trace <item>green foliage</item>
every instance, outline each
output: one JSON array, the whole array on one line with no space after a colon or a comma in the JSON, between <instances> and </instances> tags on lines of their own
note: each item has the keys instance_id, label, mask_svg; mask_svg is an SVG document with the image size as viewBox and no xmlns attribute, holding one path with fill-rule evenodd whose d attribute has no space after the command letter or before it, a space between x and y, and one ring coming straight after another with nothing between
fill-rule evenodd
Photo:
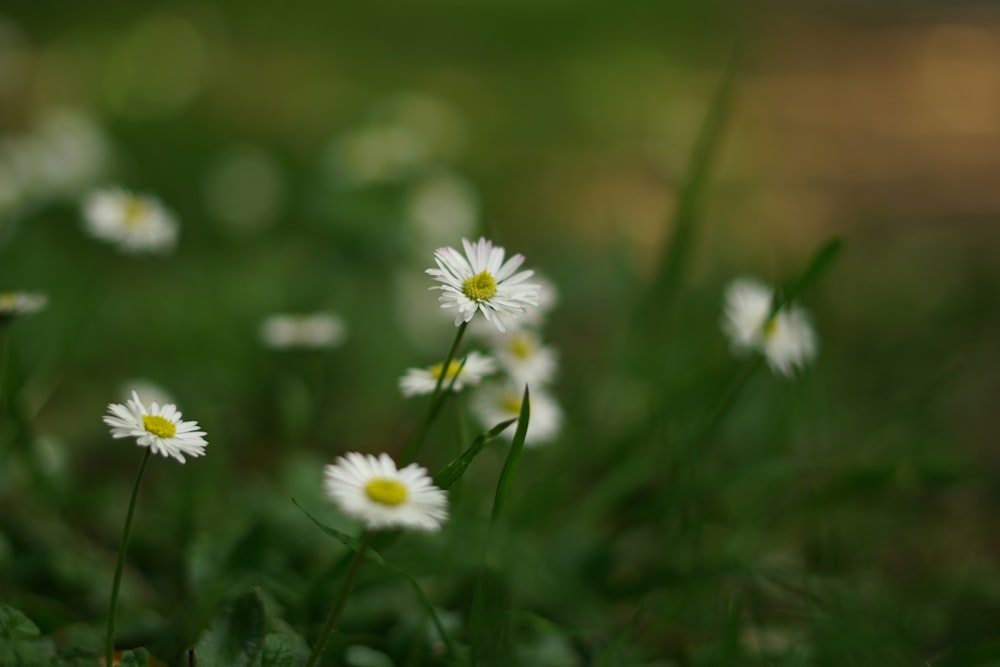
<instances>
[{"instance_id":1,"label":"green foliage","mask_svg":"<svg viewBox=\"0 0 1000 667\"><path fill-rule=\"evenodd\" d=\"M236 667L291 667L301 664L305 658L305 649L303 641L270 612L260 591L253 590L245 593L230 602L214 619L209 629L202 635L194 649L194 656L199 667L229 666Z\"/></svg>"}]
</instances>

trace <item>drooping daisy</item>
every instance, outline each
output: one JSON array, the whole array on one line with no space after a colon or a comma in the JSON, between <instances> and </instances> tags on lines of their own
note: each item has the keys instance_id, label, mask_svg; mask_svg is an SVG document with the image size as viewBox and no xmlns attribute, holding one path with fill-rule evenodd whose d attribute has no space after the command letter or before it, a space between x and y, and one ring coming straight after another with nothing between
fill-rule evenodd
<instances>
[{"instance_id":1,"label":"drooping daisy","mask_svg":"<svg viewBox=\"0 0 1000 667\"><path fill-rule=\"evenodd\" d=\"M494 336L494 353L502 368L509 376L516 386L522 386L526 384L533 389L540 385L550 382L554 377L557 366L555 350L543 344L539 336L533 331L526 329L517 329L506 334Z\"/></svg>"},{"instance_id":2,"label":"drooping daisy","mask_svg":"<svg viewBox=\"0 0 1000 667\"><path fill-rule=\"evenodd\" d=\"M47 304L48 300L46 296L38 293L18 292L0 292L0 321L9 318L34 314L44 309Z\"/></svg>"},{"instance_id":3,"label":"drooping daisy","mask_svg":"<svg viewBox=\"0 0 1000 667\"><path fill-rule=\"evenodd\" d=\"M376 456L353 452L337 458L336 463L325 467L325 493L344 513L361 521L370 529L405 528L430 531L438 530L448 516L446 493L435 486L424 468L414 463L397 470L395 462L386 454Z\"/></svg>"},{"instance_id":4,"label":"drooping daisy","mask_svg":"<svg viewBox=\"0 0 1000 667\"><path fill-rule=\"evenodd\" d=\"M475 244L463 238L464 256L452 247L440 248L434 253L438 269L428 269L427 273L442 284L430 288L442 290L442 294L439 298L443 308L457 308L458 312L455 318L455 325L470 321L478 311L500 331L505 332L503 317L507 316L515 318L523 315L529 306L537 304L539 289L537 285L523 282L533 276L533 271L516 272L525 259L521 254L514 255L504 262L505 249L481 237Z\"/></svg>"},{"instance_id":5,"label":"drooping daisy","mask_svg":"<svg viewBox=\"0 0 1000 667\"><path fill-rule=\"evenodd\" d=\"M468 354L463 365L462 360L451 360L442 380L442 387L445 388L454 379L453 390L458 391L467 385L476 385L486 376L497 370L496 362L491 358L474 351ZM444 370L442 362L425 369L411 368L399 381L399 386L404 396L408 397L433 393L437 382Z\"/></svg>"},{"instance_id":6,"label":"drooping daisy","mask_svg":"<svg viewBox=\"0 0 1000 667\"><path fill-rule=\"evenodd\" d=\"M185 462L184 456L198 457L204 455L207 442L204 438L206 433L200 430L196 421L182 421L182 416L174 404L160 405L154 401L148 409L134 390L131 397L125 405L119 404L110 404L108 408L109 414L102 419L111 429L112 438L134 437L138 446L150 448L153 453L175 458L181 463Z\"/></svg>"},{"instance_id":7,"label":"drooping daisy","mask_svg":"<svg viewBox=\"0 0 1000 667\"><path fill-rule=\"evenodd\" d=\"M733 281L726 290L722 329L729 339L734 352L740 355L752 350L762 353L773 371L784 376L790 376L807 365L816 356L817 346L816 337L808 316L803 309L793 304L786 305L772 317L768 318L772 308L773 290L760 282L751 279L741 278Z\"/></svg>"},{"instance_id":8,"label":"drooping daisy","mask_svg":"<svg viewBox=\"0 0 1000 667\"><path fill-rule=\"evenodd\" d=\"M472 401L472 408L482 425L489 428L503 421L519 417L522 405L523 387L502 383L482 387L477 390ZM538 445L553 440L557 435L562 422L562 411L550 394L540 389L530 389L530 416L525 441L526 446ZM501 436L512 441L516 429L512 427L504 430Z\"/></svg>"},{"instance_id":9,"label":"drooping daisy","mask_svg":"<svg viewBox=\"0 0 1000 667\"><path fill-rule=\"evenodd\" d=\"M120 188L110 188L96 191L90 194L84 203L84 217L86 229L90 235L98 239L117 244L125 253L169 253L176 245L179 228L176 218L155 198L132 193Z\"/></svg>"},{"instance_id":10,"label":"drooping daisy","mask_svg":"<svg viewBox=\"0 0 1000 667\"><path fill-rule=\"evenodd\" d=\"M308 348L329 348L339 346L347 337L347 326L341 318L329 313L315 313L307 315L279 314L270 316L262 323L260 331L261 338L268 347L282 349L297 347Z\"/></svg>"}]
</instances>

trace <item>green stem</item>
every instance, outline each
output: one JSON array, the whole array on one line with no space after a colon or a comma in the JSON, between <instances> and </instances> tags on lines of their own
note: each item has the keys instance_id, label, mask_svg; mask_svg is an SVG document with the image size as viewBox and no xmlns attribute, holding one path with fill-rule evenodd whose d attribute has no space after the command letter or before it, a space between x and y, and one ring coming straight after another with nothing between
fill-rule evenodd
<instances>
[{"instance_id":1,"label":"green stem","mask_svg":"<svg viewBox=\"0 0 1000 667\"><path fill-rule=\"evenodd\" d=\"M106 666L113 665L114 641L114 633L118 598L126 553L130 535L133 516L139 490L146 466L153 450L147 447L138 471L130 499L117 560L112 588L106 643Z\"/></svg>"},{"instance_id":2,"label":"green stem","mask_svg":"<svg viewBox=\"0 0 1000 667\"><path fill-rule=\"evenodd\" d=\"M6 322L0 321L0 419L7 417L7 391L7 372L9 355L10 339L8 328Z\"/></svg>"},{"instance_id":3,"label":"green stem","mask_svg":"<svg viewBox=\"0 0 1000 667\"><path fill-rule=\"evenodd\" d=\"M316 667L326 645L334 630L359 573L368 547L372 538L372 533L366 530L363 535L360 547L356 551L351 563L340 592L329 614L319 637L307 662L305 667Z\"/></svg>"},{"instance_id":4,"label":"green stem","mask_svg":"<svg viewBox=\"0 0 1000 667\"><path fill-rule=\"evenodd\" d=\"M443 383L450 365L456 354L458 347L468 325L468 322L463 322L459 327L454 341L442 366L442 370L436 381L434 390L428 403L424 416L416 430L407 442L400 454L399 459L400 465L404 465L414 460L421 446L427 431L438 410L440 401Z\"/></svg>"}]
</instances>

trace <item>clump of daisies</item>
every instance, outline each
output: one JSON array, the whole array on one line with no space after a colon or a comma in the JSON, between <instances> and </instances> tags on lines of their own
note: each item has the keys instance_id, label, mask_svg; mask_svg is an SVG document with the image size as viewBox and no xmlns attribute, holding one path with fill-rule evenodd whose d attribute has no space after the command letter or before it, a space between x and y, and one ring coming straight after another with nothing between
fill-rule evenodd
<instances>
[{"instance_id":1,"label":"clump of daisies","mask_svg":"<svg viewBox=\"0 0 1000 667\"><path fill-rule=\"evenodd\" d=\"M502 332L489 327L479 327L473 330L473 337L484 341L498 366L498 372L491 381L476 390L471 399L472 410L483 425L488 426L505 420L517 418L520 413L524 387L529 386L531 398L531 415L525 440L527 447L553 441L558 435L562 422L562 411L551 390L558 371L558 355L556 350L545 342L542 332L546 316L555 305L557 298L556 288L548 280L540 279L538 283L537 304L516 322L516 326ZM513 437L513 431L503 431L502 437L509 439Z\"/></svg>"},{"instance_id":2,"label":"clump of daisies","mask_svg":"<svg viewBox=\"0 0 1000 667\"><path fill-rule=\"evenodd\" d=\"M132 254L155 253L169 253L175 248L179 231L179 225L175 216L160 203L155 197L133 193L121 188L107 188L94 191L84 200L83 213L86 232L94 238L117 245L124 252Z\"/></svg>"},{"instance_id":3,"label":"clump of daisies","mask_svg":"<svg viewBox=\"0 0 1000 667\"><path fill-rule=\"evenodd\" d=\"M530 388L532 408L525 443L538 444L555 439L562 421L562 412L549 390L558 368L556 352L544 342L541 332L546 313L556 304L556 290L547 280L533 281L534 271L520 270L525 258L519 254L507 258L505 249L484 238L474 242L462 239L464 254L453 248L440 248L435 253L436 267L426 271L438 284L430 288L440 291L439 301L443 312L454 312L454 323L462 332L467 328L478 343L489 349L488 355L474 350L464 357L422 369L411 369L400 381L401 389L406 396L432 393L438 384L458 390L468 386L472 387L471 406L479 421L488 428L506 420L518 418L525 385ZM503 437L512 438L514 432L507 430Z\"/></svg>"},{"instance_id":4,"label":"clump of daisies","mask_svg":"<svg viewBox=\"0 0 1000 667\"><path fill-rule=\"evenodd\" d=\"M776 295L772 288L757 280L746 278L738 278L730 283L725 292L724 309L721 325L735 354L740 355L755 352L761 353L774 373L790 378L807 366L816 356L818 346L815 333L809 316L801 307L793 303L787 304L772 313Z\"/></svg>"}]
</instances>

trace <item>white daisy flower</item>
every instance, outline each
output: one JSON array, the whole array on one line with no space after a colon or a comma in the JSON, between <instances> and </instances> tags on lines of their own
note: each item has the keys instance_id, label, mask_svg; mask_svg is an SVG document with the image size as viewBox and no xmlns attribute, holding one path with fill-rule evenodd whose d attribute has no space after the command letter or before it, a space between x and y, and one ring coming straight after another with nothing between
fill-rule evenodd
<instances>
[{"instance_id":1,"label":"white daisy flower","mask_svg":"<svg viewBox=\"0 0 1000 667\"><path fill-rule=\"evenodd\" d=\"M494 345L493 352L502 368L509 376L517 387L527 385L532 388L548 383L553 379L557 368L556 353L553 348L543 345L539 336L534 332L527 329L517 329L506 334L492 337Z\"/></svg>"},{"instance_id":2,"label":"white daisy flower","mask_svg":"<svg viewBox=\"0 0 1000 667\"><path fill-rule=\"evenodd\" d=\"M435 486L424 468L414 463L398 470L393 460L386 454L375 456L353 452L338 458L334 465L327 465L325 469L325 492L344 513L361 521L370 529L407 528L430 531L439 530L448 515L446 493Z\"/></svg>"},{"instance_id":3,"label":"white daisy flower","mask_svg":"<svg viewBox=\"0 0 1000 667\"><path fill-rule=\"evenodd\" d=\"M732 282L726 290L722 329L729 339L734 352L740 355L754 349L762 353L773 371L784 376L791 376L798 370L805 367L816 355L817 347L816 335L806 312L793 304L787 305L768 320L774 296L771 288L755 280L740 278Z\"/></svg>"},{"instance_id":4,"label":"white daisy flower","mask_svg":"<svg viewBox=\"0 0 1000 667\"><path fill-rule=\"evenodd\" d=\"M207 442L204 438L205 432L198 430L199 426L196 421L182 421L182 416L174 404L160 405L154 401L148 409L135 391L125 405L119 404L109 404L108 409L110 414L102 419L111 429L112 438L135 437L139 447L150 447L153 453L175 458L181 463L185 462L185 455L193 457L203 456Z\"/></svg>"},{"instance_id":5,"label":"white daisy flower","mask_svg":"<svg viewBox=\"0 0 1000 667\"><path fill-rule=\"evenodd\" d=\"M482 387L475 393L472 403L473 411L484 426L490 428L503 421L519 418L522 405L523 388L512 384L497 384ZM530 415L525 441L526 446L536 445L553 440L557 435L562 423L562 411L550 394L541 389L530 389ZM516 430L513 426L502 431L502 437L512 440Z\"/></svg>"},{"instance_id":6,"label":"white daisy flower","mask_svg":"<svg viewBox=\"0 0 1000 667\"><path fill-rule=\"evenodd\" d=\"M46 307L48 300L46 296L38 293L18 292L0 292L0 321L18 316L31 315L41 311Z\"/></svg>"},{"instance_id":7,"label":"white daisy flower","mask_svg":"<svg viewBox=\"0 0 1000 667\"><path fill-rule=\"evenodd\" d=\"M269 348L284 349L296 347L307 348L332 348L341 344L347 339L347 326L341 318L329 313L315 313L306 315L286 314L275 314L265 319L260 328L261 339Z\"/></svg>"},{"instance_id":8,"label":"white daisy flower","mask_svg":"<svg viewBox=\"0 0 1000 667\"><path fill-rule=\"evenodd\" d=\"M453 390L458 391L467 385L476 385L486 376L497 370L496 362L491 358L474 351L468 354L463 365L461 360L452 360L449 365L442 381L442 388L446 388L449 383L454 379ZM399 381L400 389L405 397L429 394L433 392L437 382L443 371L443 363L439 363L425 369L411 368Z\"/></svg>"},{"instance_id":9,"label":"white daisy flower","mask_svg":"<svg viewBox=\"0 0 1000 667\"><path fill-rule=\"evenodd\" d=\"M155 198L131 193L118 187L93 191L84 202L84 217L86 229L90 235L98 239L114 243L127 253L143 253L170 252L176 245L179 228L176 218Z\"/></svg>"},{"instance_id":10,"label":"white daisy flower","mask_svg":"<svg viewBox=\"0 0 1000 667\"><path fill-rule=\"evenodd\" d=\"M472 320L477 311L482 312L484 317L502 332L506 330L503 321L503 316L520 317L528 311L527 306L537 304L539 289L537 285L523 283L533 275L533 271L523 271L515 273L524 260L522 254L515 255L504 262L505 250L482 237L474 244L463 238L465 256L451 247L441 248L434 252L438 269L428 269L427 273L442 284L431 288L443 291L439 299L443 308L457 308L458 312L455 318L455 325Z\"/></svg>"}]
</instances>

